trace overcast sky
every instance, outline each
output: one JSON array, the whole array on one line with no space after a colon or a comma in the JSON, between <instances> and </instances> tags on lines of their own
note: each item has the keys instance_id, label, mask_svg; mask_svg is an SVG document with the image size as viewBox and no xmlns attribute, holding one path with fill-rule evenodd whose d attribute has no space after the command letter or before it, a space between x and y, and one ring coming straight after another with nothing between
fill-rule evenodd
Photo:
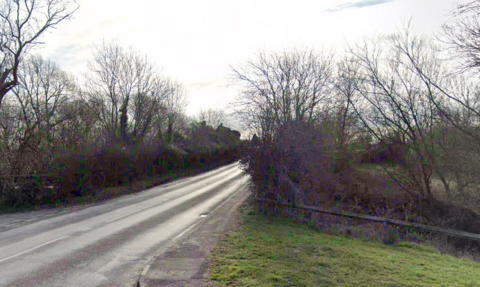
<instances>
[{"instance_id":1,"label":"overcast sky","mask_svg":"<svg viewBox=\"0 0 480 287\"><path fill-rule=\"evenodd\" d=\"M184 83L188 92L190 103L186 114L195 114L199 109L214 106L223 107L235 96L235 89L226 87L228 83L226 77L230 72L230 65L236 66L254 55L259 49L280 50L292 47L312 47L316 49L336 47L341 52L345 42L354 43L362 36L393 32L406 19L413 16L412 25L416 31L426 33L437 31L448 18L448 13L458 1L462 4L466 1L440 0L297 0L293 1L275 0L173 0L169 1L155 0L77 0L80 7L72 20L62 23L43 38L45 45L38 49L44 56L57 62L62 68L75 74L86 70L86 65L92 56L92 47L103 39L116 42L126 47L131 46L148 56L164 73Z\"/></svg>"}]
</instances>

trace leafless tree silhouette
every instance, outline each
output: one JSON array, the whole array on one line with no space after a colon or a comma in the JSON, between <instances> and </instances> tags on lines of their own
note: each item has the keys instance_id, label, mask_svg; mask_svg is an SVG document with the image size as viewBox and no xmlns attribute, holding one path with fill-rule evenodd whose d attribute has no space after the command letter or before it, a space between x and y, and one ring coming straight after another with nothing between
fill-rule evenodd
<instances>
[{"instance_id":1,"label":"leafless tree silhouette","mask_svg":"<svg viewBox=\"0 0 480 287\"><path fill-rule=\"evenodd\" d=\"M402 184L407 192L417 192L428 197L432 197L431 184L431 178L435 164L435 156L437 151L435 141L439 136L437 127L441 119L439 108L429 99L435 98L440 106L444 103L442 95L429 81L425 80L425 75L443 85L448 78L441 65L441 61L435 57L433 44L424 38L414 35L408 26L404 30L389 36L382 36L364 40L354 48L350 46L349 51L360 67L359 72L362 78L362 84L358 86L358 91L364 101L368 103L367 110L360 110L354 105L359 117L365 126L377 140L402 143L409 147L406 151L404 168L401 173L394 174L397 181ZM415 68L419 66L423 67L421 73ZM413 58L416 64L412 63Z\"/></svg>"},{"instance_id":2,"label":"leafless tree silhouette","mask_svg":"<svg viewBox=\"0 0 480 287\"><path fill-rule=\"evenodd\" d=\"M94 51L94 61L88 63L90 73L85 74L86 85L81 93L87 104L97 116L103 127L106 134L105 141L120 140L124 145L133 139L142 139L153 125L156 114L162 113L162 109L170 100L172 92L172 87L169 81L158 74L148 59L132 49L125 50L120 46L113 43L102 42Z\"/></svg>"},{"instance_id":3,"label":"leafless tree silhouette","mask_svg":"<svg viewBox=\"0 0 480 287\"><path fill-rule=\"evenodd\" d=\"M71 17L78 8L70 9L71 4L67 1L59 0L28 0L24 1L14 0L3 0L0 4L0 52L1 56L0 69L0 108L4 97L18 82L18 74L19 66L24 57L34 45L40 44L39 39L46 31L56 26L61 22Z\"/></svg>"},{"instance_id":4,"label":"leafless tree silhouette","mask_svg":"<svg viewBox=\"0 0 480 287\"><path fill-rule=\"evenodd\" d=\"M227 114L224 110L212 108L207 108L209 109L202 109L198 112L197 117L196 116L197 121L201 122L205 121L207 125L209 125L216 129L220 124L227 125L227 122L228 118Z\"/></svg>"},{"instance_id":5,"label":"leafless tree silhouette","mask_svg":"<svg viewBox=\"0 0 480 287\"><path fill-rule=\"evenodd\" d=\"M450 13L453 19L442 26L443 33L438 37L440 41L447 45L447 48L452 51L456 60L460 60L460 64L457 67L459 72L465 72L473 69L478 72L480 67L480 44L478 40L480 37L480 23L478 19L480 12L480 0L476 0L463 4L458 4L456 8Z\"/></svg>"},{"instance_id":6,"label":"leafless tree silhouette","mask_svg":"<svg viewBox=\"0 0 480 287\"><path fill-rule=\"evenodd\" d=\"M162 104L164 108L166 117L166 142L173 143L173 139L174 129L175 125L181 120L184 111L188 104L187 92L183 84L175 80L168 79L166 86L166 91L167 91L165 99Z\"/></svg>"},{"instance_id":7,"label":"leafless tree silhouette","mask_svg":"<svg viewBox=\"0 0 480 287\"><path fill-rule=\"evenodd\" d=\"M235 104L237 113L250 130L254 131L263 138L272 136L276 127L291 121L313 121L319 118L321 105L327 100L332 88L333 64L333 54L317 53L313 50L298 50L294 49L286 52L274 53L259 52L255 60L251 60L237 68L232 68L232 82L241 86L241 93L237 98Z\"/></svg>"}]
</instances>

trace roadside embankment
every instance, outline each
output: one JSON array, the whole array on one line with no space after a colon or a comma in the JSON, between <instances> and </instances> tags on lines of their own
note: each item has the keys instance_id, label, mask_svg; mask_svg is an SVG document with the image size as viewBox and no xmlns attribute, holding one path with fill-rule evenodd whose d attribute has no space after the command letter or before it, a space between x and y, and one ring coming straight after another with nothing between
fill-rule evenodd
<instances>
[{"instance_id":1,"label":"roadside embankment","mask_svg":"<svg viewBox=\"0 0 480 287\"><path fill-rule=\"evenodd\" d=\"M475 262L442 254L432 247L403 242L397 245L385 245L379 240L347 237L335 234L329 234L305 225L295 224L292 219L266 217L253 211L253 207L244 204L240 209L239 225L221 240L212 253L212 264L209 268L209 279L213 286L416 286L480 286L480 265Z\"/></svg>"}]
</instances>

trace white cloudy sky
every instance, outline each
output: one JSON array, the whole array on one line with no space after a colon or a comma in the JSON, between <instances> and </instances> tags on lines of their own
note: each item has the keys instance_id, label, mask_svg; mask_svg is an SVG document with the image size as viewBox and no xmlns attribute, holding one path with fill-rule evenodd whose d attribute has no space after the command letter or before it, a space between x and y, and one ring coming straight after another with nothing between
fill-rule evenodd
<instances>
[{"instance_id":1,"label":"white cloudy sky","mask_svg":"<svg viewBox=\"0 0 480 287\"><path fill-rule=\"evenodd\" d=\"M131 46L144 53L166 74L183 82L188 90L190 104L186 113L194 115L199 109L216 105L222 108L235 96L235 89L226 87L230 65L238 65L254 55L258 49L277 50L296 46L320 48L336 47L339 52L346 41L353 43L361 37L377 33L392 32L406 19L413 17L412 24L417 31L428 33L438 30L448 17L448 13L456 2L466 2L449 0L245 0L129 0L77 0L80 7L72 20L63 23L43 38L46 44L39 50L43 55L56 61L62 68L75 74L86 70L86 65L92 54L92 47L103 39L116 42L125 46Z\"/></svg>"}]
</instances>

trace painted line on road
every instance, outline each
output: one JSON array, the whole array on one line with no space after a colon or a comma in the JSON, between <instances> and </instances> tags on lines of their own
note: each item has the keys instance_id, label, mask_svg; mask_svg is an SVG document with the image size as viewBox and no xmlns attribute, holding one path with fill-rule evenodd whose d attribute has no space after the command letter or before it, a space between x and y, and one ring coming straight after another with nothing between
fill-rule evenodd
<instances>
[{"instance_id":1,"label":"painted line on road","mask_svg":"<svg viewBox=\"0 0 480 287\"><path fill-rule=\"evenodd\" d=\"M8 226L16 224L25 221L23 220L19 220L15 221L5 225L3 226Z\"/></svg>"},{"instance_id":2,"label":"painted line on road","mask_svg":"<svg viewBox=\"0 0 480 287\"><path fill-rule=\"evenodd\" d=\"M108 223L125 217L130 215L144 210L155 206L163 203L169 200L165 200L160 202L149 206L131 212L123 215L116 218L105 221L105 223Z\"/></svg>"},{"instance_id":3,"label":"painted line on road","mask_svg":"<svg viewBox=\"0 0 480 287\"><path fill-rule=\"evenodd\" d=\"M190 190L185 192L174 198L167 199L149 206L131 212L115 218L114 218L104 222L107 223L109 223L125 217L130 215L144 210L150 208L164 203L181 197L192 192L192 190L196 190L197 188L194 189ZM203 186L206 186L210 184L211 183L222 181L222 179L217 179L219 180L215 180L208 183L203 184Z\"/></svg>"},{"instance_id":4,"label":"painted line on road","mask_svg":"<svg viewBox=\"0 0 480 287\"><path fill-rule=\"evenodd\" d=\"M217 206L212 210L207 213L210 214L210 215L214 213L225 204L238 193L238 191L242 189L246 184L242 184L244 185L240 185L240 187L236 189L236 191L221 202L220 205ZM181 233L175 237L172 241L173 242L174 242L183 235L191 229L199 225L204 221L206 220L206 215L204 218L203 216Z\"/></svg>"},{"instance_id":5,"label":"painted line on road","mask_svg":"<svg viewBox=\"0 0 480 287\"><path fill-rule=\"evenodd\" d=\"M2 259L0 259L0 262L6 261L7 260L18 256L34 250L49 244L66 238L70 236L67 235L47 242L29 249L13 255Z\"/></svg>"},{"instance_id":6,"label":"painted line on road","mask_svg":"<svg viewBox=\"0 0 480 287\"><path fill-rule=\"evenodd\" d=\"M195 227L201 222L204 220L198 220L195 222L185 230L178 235L169 242L168 245L172 245L183 235L188 231ZM144 268L140 275L140 277L143 276L145 276L149 270L152 264L147 264ZM154 262L155 261L157 256L154 256L150 261L150 262ZM138 285L136 286L140 286L139 282ZM140 281L136 281L138 282Z\"/></svg>"},{"instance_id":7,"label":"painted line on road","mask_svg":"<svg viewBox=\"0 0 480 287\"><path fill-rule=\"evenodd\" d=\"M141 274L141 276L145 276L150 268L151 267L150 263L149 265L146 265Z\"/></svg>"},{"instance_id":8,"label":"painted line on road","mask_svg":"<svg viewBox=\"0 0 480 287\"><path fill-rule=\"evenodd\" d=\"M167 247L159 254L161 254L173 246L179 238L192 229L196 227L206 220L208 217L201 217L189 227L174 238L167 243ZM149 260L149 264L146 265L139 277L135 286L141 287L142 286L146 286L144 281L144 277L148 272L151 266L157 259L158 255L153 257L153 258ZM218 210L224 205L232 198L238 194L238 191L243 189L249 183L244 183L237 188L234 193L229 196L221 203L212 210L208 212L208 215L214 214Z\"/></svg>"},{"instance_id":9,"label":"painted line on road","mask_svg":"<svg viewBox=\"0 0 480 287\"><path fill-rule=\"evenodd\" d=\"M62 213L67 211L68 210L63 210L61 211L53 212L39 215L26 219L19 220L6 224L2 226L0 226L0 228L2 227L6 227L12 225L14 225L18 223L26 222L30 222L38 219L43 217L47 218L54 215L58 213Z\"/></svg>"},{"instance_id":10,"label":"painted line on road","mask_svg":"<svg viewBox=\"0 0 480 287\"><path fill-rule=\"evenodd\" d=\"M194 223L189 227L178 235L172 240L174 242L188 231L200 223L200 221L199 223L198 221Z\"/></svg>"}]
</instances>

